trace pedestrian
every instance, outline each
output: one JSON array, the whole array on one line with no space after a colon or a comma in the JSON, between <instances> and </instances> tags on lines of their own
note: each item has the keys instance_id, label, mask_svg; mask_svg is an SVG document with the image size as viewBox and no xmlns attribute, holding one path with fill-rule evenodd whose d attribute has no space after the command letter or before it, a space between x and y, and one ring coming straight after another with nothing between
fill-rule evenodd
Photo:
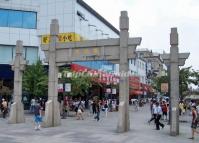
<instances>
[{"instance_id":1,"label":"pedestrian","mask_svg":"<svg viewBox=\"0 0 199 143\"><path fill-rule=\"evenodd\" d=\"M93 102L90 98L88 102L89 102L89 114L91 117L92 113L92 109L93 111L92 106Z\"/></svg>"},{"instance_id":2,"label":"pedestrian","mask_svg":"<svg viewBox=\"0 0 199 143\"><path fill-rule=\"evenodd\" d=\"M196 106L192 106L192 121L191 125L192 131L192 137L188 139L192 139L193 140L194 139L194 135L195 133L199 134L199 131L195 130L197 129L198 121L199 123L198 119L198 115L196 110Z\"/></svg>"},{"instance_id":3,"label":"pedestrian","mask_svg":"<svg viewBox=\"0 0 199 143\"><path fill-rule=\"evenodd\" d=\"M156 101L154 100L151 106L151 114L152 114L151 118L148 122L150 125L150 122L154 120L155 122L156 116L155 110L156 106Z\"/></svg>"},{"instance_id":4,"label":"pedestrian","mask_svg":"<svg viewBox=\"0 0 199 143\"><path fill-rule=\"evenodd\" d=\"M34 116L35 126L35 130L40 130L41 129L42 115L42 109L39 103L37 102L35 103Z\"/></svg>"},{"instance_id":5,"label":"pedestrian","mask_svg":"<svg viewBox=\"0 0 199 143\"><path fill-rule=\"evenodd\" d=\"M135 100L135 111L138 111L139 109L139 101L137 100Z\"/></svg>"},{"instance_id":6,"label":"pedestrian","mask_svg":"<svg viewBox=\"0 0 199 143\"><path fill-rule=\"evenodd\" d=\"M81 100L80 101L77 108L77 120L81 120L79 119L84 120L83 115L84 109L83 108L83 104Z\"/></svg>"},{"instance_id":7,"label":"pedestrian","mask_svg":"<svg viewBox=\"0 0 199 143\"><path fill-rule=\"evenodd\" d=\"M2 108L3 118L7 118L6 117L8 110L8 105L7 101L3 98L2 101Z\"/></svg>"},{"instance_id":8,"label":"pedestrian","mask_svg":"<svg viewBox=\"0 0 199 143\"><path fill-rule=\"evenodd\" d=\"M31 100L30 113L34 113L36 101L34 97L32 100L31 98Z\"/></svg>"},{"instance_id":9,"label":"pedestrian","mask_svg":"<svg viewBox=\"0 0 199 143\"><path fill-rule=\"evenodd\" d=\"M108 102L106 100L104 106L105 112L106 118L108 114Z\"/></svg>"},{"instance_id":10,"label":"pedestrian","mask_svg":"<svg viewBox=\"0 0 199 143\"><path fill-rule=\"evenodd\" d=\"M179 104L179 114L180 116L184 114L185 113L184 104L182 100Z\"/></svg>"},{"instance_id":11,"label":"pedestrian","mask_svg":"<svg viewBox=\"0 0 199 143\"><path fill-rule=\"evenodd\" d=\"M96 104L96 116L93 118L96 119L98 122L100 119L100 103L98 101Z\"/></svg>"},{"instance_id":12,"label":"pedestrian","mask_svg":"<svg viewBox=\"0 0 199 143\"><path fill-rule=\"evenodd\" d=\"M96 102L97 101L93 100L92 107L93 115L97 114L96 113Z\"/></svg>"},{"instance_id":13,"label":"pedestrian","mask_svg":"<svg viewBox=\"0 0 199 143\"><path fill-rule=\"evenodd\" d=\"M167 105L165 101L163 101L162 109L163 113L163 120L167 120L167 115L168 109Z\"/></svg>"},{"instance_id":14,"label":"pedestrian","mask_svg":"<svg viewBox=\"0 0 199 143\"><path fill-rule=\"evenodd\" d=\"M164 127L164 123L163 125L160 121L162 114L162 110L159 103L157 102L156 101L156 106L154 110L154 114L156 114L156 119L155 120L156 126L156 130L160 130L160 126L159 128L160 125L163 129Z\"/></svg>"}]
</instances>

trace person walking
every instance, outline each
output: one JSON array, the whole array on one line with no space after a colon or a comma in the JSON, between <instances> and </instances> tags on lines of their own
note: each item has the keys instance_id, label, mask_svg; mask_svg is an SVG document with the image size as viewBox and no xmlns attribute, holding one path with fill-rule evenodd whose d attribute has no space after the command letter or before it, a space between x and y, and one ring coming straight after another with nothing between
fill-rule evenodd
<instances>
[{"instance_id":1,"label":"person walking","mask_svg":"<svg viewBox=\"0 0 199 143\"><path fill-rule=\"evenodd\" d=\"M155 124L156 122L156 130L160 130L160 126L159 128L160 125L163 129L164 127L164 123L163 125L160 121L162 114L162 108L161 108L159 103L157 102L156 101L156 106L154 112L156 115Z\"/></svg>"},{"instance_id":2,"label":"person walking","mask_svg":"<svg viewBox=\"0 0 199 143\"><path fill-rule=\"evenodd\" d=\"M192 139L193 140L195 136L194 137L195 133L199 134L199 131L195 130L197 129L198 121L199 123L198 119L198 115L196 110L196 106L192 106L192 121L191 125L192 131L192 137L188 139Z\"/></svg>"},{"instance_id":3,"label":"person walking","mask_svg":"<svg viewBox=\"0 0 199 143\"><path fill-rule=\"evenodd\" d=\"M167 120L167 115L168 109L167 105L165 101L163 101L162 109L163 113L163 120Z\"/></svg>"},{"instance_id":4,"label":"person walking","mask_svg":"<svg viewBox=\"0 0 199 143\"><path fill-rule=\"evenodd\" d=\"M31 100L30 113L34 113L36 101L34 97L32 100L31 98Z\"/></svg>"},{"instance_id":5,"label":"person walking","mask_svg":"<svg viewBox=\"0 0 199 143\"><path fill-rule=\"evenodd\" d=\"M156 101L153 101L152 105L151 106L151 114L152 114L151 118L148 122L150 125L150 122L154 120L155 122L156 116L155 110L156 106Z\"/></svg>"},{"instance_id":6,"label":"person walking","mask_svg":"<svg viewBox=\"0 0 199 143\"><path fill-rule=\"evenodd\" d=\"M96 113L96 101L93 100L92 107L93 115L97 114Z\"/></svg>"},{"instance_id":7,"label":"person walking","mask_svg":"<svg viewBox=\"0 0 199 143\"><path fill-rule=\"evenodd\" d=\"M34 116L35 126L35 130L40 130L41 129L42 115L42 109L39 103L37 101L35 104Z\"/></svg>"},{"instance_id":8,"label":"person walking","mask_svg":"<svg viewBox=\"0 0 199 143\"><path fill-rule=\"evenodd\" d=\"M3 118L6 118L6 116L8 112L8 104L6 100L4 99L2 99L2 108Z\"/></svg>"},{"instance_id":9,"label":"person walking","mask_svg":"<svg viewBox=\"0 0 199 143\"><path fill-rule=\"evenodd\" d=\"M96 116L93 118L96 119L98 122L100 119L100 103L98 101L96 104Z\"/></svg>"},{"instance_id":10,"label":"person walking","mask_svg":"<svg viewBox=\"0 0 199 143\"><path fill-rule=\"evenodd\" d=\"M81 120L79 119L84 120L83 115L84 109L83 108L83 104L81 100L80 101L77 108L78 108L77 111L77 120Z\"/></svg>"},{"instance_id":11,"label":"person walking","mask_svg":"<svg viewBox=\"0 0 199 143\"><path fill-rule=\"evenodd\" d=\"M108 112L108 101L105 101L104 107L105 111L105 114L107 118Z\"/></svg>"}]
</instances>

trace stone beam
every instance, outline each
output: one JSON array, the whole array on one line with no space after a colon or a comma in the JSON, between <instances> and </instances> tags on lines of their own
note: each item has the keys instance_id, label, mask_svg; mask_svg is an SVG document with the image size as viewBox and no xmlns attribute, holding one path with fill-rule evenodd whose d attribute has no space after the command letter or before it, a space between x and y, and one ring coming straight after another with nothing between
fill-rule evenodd
<instances>
[{"instance_id":1,"label":"stone beam","mask_svg":"<svg viewBox=\"0 0 199 143\"><path fill-rule=\"evenodd\" d=\"M179 66L184 66L186 59L189 57L190 53L179 53L178 61L179 65L178 63ZM161 56L165 64L168 64L166 65L170 64L170 54L161 54Z\"/></svg>"},{"instance_id":2,"label":"stone beam","mask_svg":"<svg viewBox=\"0 0 199 143\"><path fill-rule=\"evenodd\" d=\"M76 61L98 61L103 60L116 61L118 62L120 57L118 56L120 55L119 48L118 46L109 46L105 47L98 47L82 48L67 48L61 49L61 48L56 50L56 62L59 63L71 62ZM127 58L130 59L135 58L136 55L134 53L136 46L129 46L128 50L128 54ZM46 63L48 60L48 51L44 51L45 53L46 59Z\"/></svg>"},{"instance_id":3,"label":"stone beam","mask_svg":"<svg viewBox=\"0 0 199 143\"><path fill-rule=\"evenodd\" d=\"M120 56L119 58L120 53L119 48L119 39L105 39L101 40L94 40L88 41L64 43L62 44L57 43L56 46L56 62L59 63L64 63L65 61L69 62L78 61L87 61L102 60L119 61ZM141 41L141 38L130 38L128 42L129 46L128 51L128 59L136 58L134 52L136 48L137 45L140 45ZM45 53L46 57L46 61L48 61L48 53L49 45L42 45L42 49ZM107 42L110 40L110 43Z\"/></svg>"},{"instance_id":4,"label":"stone beam","mask_svg":"<svg viewBox=\"0 0 199 143\"><path fill-rule=\"evenodd\" d=\"M56 52L56 62L58 63L62 63L66 61L68 62L79 61L87 61L104 60L115 61L119 61L120 57L120 53L119 48L120 50L119 46L114 46L116 47L110 46L106 46L108 47L97 47L83 48L73 48L57 49ZM134 52L133 52L136 48L136 46L131 46L133 47L128 48L128 53L127 58L130 59L134 58L135 56Z\"/></svg>"},{"instance_id":5,"label":"stone beam","mask_svg":"<svg viewBox=\"0 0 199 143\"><path fill-rule=\"evenodd\" d=\"M105 39L93 40L89 40L74 42L61 43L57 43L56 46L57 49L62 48L62 49L65 48L82 48L99 47L114 46L118 46L120 43L120 39L118 38L112 38L110 39ZM133 38L129 38L128 43L129 46L136 46L141 44L141 42L142 38L140 37L135 37ZM48 51L49 45L44 44L40 46L43 51Z\"/></svg>"}]
</instances>

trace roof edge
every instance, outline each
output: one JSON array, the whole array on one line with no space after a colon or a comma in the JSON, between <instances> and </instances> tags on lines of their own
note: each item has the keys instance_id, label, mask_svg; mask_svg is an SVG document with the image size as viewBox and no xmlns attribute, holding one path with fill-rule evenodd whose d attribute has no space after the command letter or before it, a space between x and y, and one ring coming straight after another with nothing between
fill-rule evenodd
<instances>
[{"instance_id":1,"label":"roof edge","mask_svg":"<svg viewBox=\"0 0 199 143\"><path fill-rule=\"evenodd\" d=\"M82 0L77 0L78 5L79 4L87 10L92 14L95 16L107 26L117 34L119 35L120 33L118 29L117 29L104 18L92 8L86 3Z\"/></svg>"}]
</instances>

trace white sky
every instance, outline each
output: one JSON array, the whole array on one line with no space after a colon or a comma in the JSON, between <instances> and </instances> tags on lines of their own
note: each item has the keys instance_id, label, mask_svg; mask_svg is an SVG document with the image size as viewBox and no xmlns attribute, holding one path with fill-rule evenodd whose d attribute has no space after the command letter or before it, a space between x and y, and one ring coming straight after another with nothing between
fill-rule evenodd
<instances>
[{"instance_id":1,"label":"white sky","mask_svg":"<svg viewBox=\"0 0 199 143\"><path fill-rule=\"evenodd\" d=\"M199 9L199 0L83 0L93 8L101 15L117 28L119 27L119 21L120 11L124 10L128 11L130 26L129 31L131 37L142 37L142 44L137 48L147 48L152 50L155 52L160 52L164 51L169 52L170 48L169 41L170 27L177 27L179 35L179 52L190 52L190 57L186 62L185 66L191 66L195 69L199 70Z\"/></svg>"}]
</instances>

